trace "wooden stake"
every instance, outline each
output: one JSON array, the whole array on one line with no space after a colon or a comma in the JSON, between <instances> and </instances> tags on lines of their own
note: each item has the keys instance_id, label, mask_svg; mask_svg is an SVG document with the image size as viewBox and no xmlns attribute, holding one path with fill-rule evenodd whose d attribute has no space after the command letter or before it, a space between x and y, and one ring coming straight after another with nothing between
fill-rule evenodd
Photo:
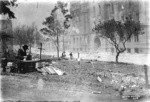
<instances>
[{"instance_id":1,"label":"wooden stake","mask_svg":"<svg viewBox=\"0 0 150 102\"><path fill-rule=\"evenodd\" d=\"M42 43L40 43L40 48L37 49L40 49L40 59L41 61L41 56L43 48L42 50Z\"/></svg>"},{"instance_id":2,"label":"wooden stake","mask_svg":"<svg viewBox=\"0 0 150 102\"><path fill-rule=\"evenodd\" d=\"M147 89L148 87L148 69L146 65L144 65L145 78L145 85Z\"/></svg>"}]
</instances>

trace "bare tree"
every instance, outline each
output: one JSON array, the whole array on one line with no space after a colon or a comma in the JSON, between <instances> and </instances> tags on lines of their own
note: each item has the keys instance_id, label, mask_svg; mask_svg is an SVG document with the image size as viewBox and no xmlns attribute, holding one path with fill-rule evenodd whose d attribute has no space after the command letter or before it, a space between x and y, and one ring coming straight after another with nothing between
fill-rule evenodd
<instances>
[{"instance_id":1,"label":"bare tree","mask_svg":"<svg viewBox=\"0 0 150 102\"><path fill-rule=\"evenodd\" d=\"M33 24L30 26L24 26L26 25L16 27L13 32L14 36L14 40L15 44L16 44L20 45L21 48L21 45L25 44L31 45L30 46L30 50L33 43L34 45L35 41L36 39L37 41L37 37L36 34L38 34L36 26Z\"/></svg>"}]
</instances>

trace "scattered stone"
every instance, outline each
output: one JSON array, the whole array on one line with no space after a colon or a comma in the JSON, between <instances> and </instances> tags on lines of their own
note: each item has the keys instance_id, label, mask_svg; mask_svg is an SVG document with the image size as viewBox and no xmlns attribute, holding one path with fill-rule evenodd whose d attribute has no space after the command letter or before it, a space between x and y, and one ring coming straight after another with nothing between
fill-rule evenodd
<instances>
[{"instance_id":1,"label":"scattered stone","mask_svg":"<svg viewBox=\"0 0 150 102\"><path fill-rule=\"evenodd\" d=\"M110 84L119 94L124 100L131 99L135 100L136 98L136 100L142 97L143 96L145 96L144 86L143 88L142 84L145 83L144 80L144 78L140 77L136 76L138 75L132 74L123 74L119 72L117 73L115 73L109 70L105 71L102 71L98 73L98 75L97 79L99 82L103 82L104 86L107 85L109 85ZM110 78L110 82L109 80ZM105 88L107 88L106 86Z\"/></svg>"},{"instance_id":2,"label":"scattered stone","mask_svg":"<svg viewBox=\"0 0 150 102\"><path fill-rule=\"evenodd\" d=\"M44 75L44 76L48 74L45 72L43 72L42 75Z\"/></svg>"},{"instance_id":3,"label":"scattered stone","mask_svg":"<svg viewBox=\"0 0 150 102\"><path fill-rule=\"evenodd\" d=\"M102 82L102 80L98 75L97 80L100 82Z\"/></svg>"},{"instance_id":4,"label":"scattered stone","mask_svg":"<svg viewBox=\"0 0 150 102\"><path fill-rule=\"evenodd\" d=\"M94 91L91 93L96 94L101 94L103 92L99 91Z\"/></svg>"},{"instance_id":5,"label":"scattered stone","mask_svg":"<svg viewBox=\"0 0 150 102\"><path fill-rule=\"evenodd\" d=\"M97 56L97 58L100 58L102 56Z\"/></svg>"}]
</instances>

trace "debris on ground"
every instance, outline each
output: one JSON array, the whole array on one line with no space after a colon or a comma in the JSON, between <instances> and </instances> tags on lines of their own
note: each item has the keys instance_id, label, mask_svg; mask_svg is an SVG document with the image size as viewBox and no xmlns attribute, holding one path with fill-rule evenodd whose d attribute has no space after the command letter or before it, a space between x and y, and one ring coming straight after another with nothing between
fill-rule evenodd
<instances>
[{"instance_id":1,"label":"debris on ground","mask_svg":"<svg viewBox=\"0 0 150 102\"><path fill-rule=\"evenodd\" d=\"M106 85L108 85L110 83L113 88L120 94L121 98L126 99L124 100L131 99L138 99L147 95L144 93L146 93L145 88L143 84L145 83L145 81L143 77L137 76L134 74L123 74L119 72L115 73L111 71L101 71L103 72L99 72L98 75L97 80L100 82L102 82L103 79L103 84ZM108 80L111 79L109 83L105 83L105 80Z\"/></svg>"},{"instance_id":2,"label":"debris on ground","mask_svg":"<svg viewBox=\"0 0 150 102\"><path fill-rule=\"evenodd\" d=\"M12 62L8 62L6 68L6 72L10 72L13 65L13 63Z\"/></svg>"},{"instance_id":3,"label":"debris on ground","mask_svg":"<svg viewBox=\"0 0 150 102\"><path fill-rule=\"evenodd\" d=\"M60 69L56 67L52 64L47 63L43 62L41 63L37 63L36 66L37 71L41 72L43 75L51 74L52 75L65 75L66 73Z\"/></svg>"},{"instance_id":4,"label":"debris on ground","mask_svg":"<svg viewBox=\"0 0 150 102\"><path fill-rule=\"evenodd\" d=\"M101 94L103 92L99 91L94 91L91 93L96 94Z\"/></svg>"},{"instance_id":5,"label":"debris on ground","mask_svg":"<svg viewBox=\"0 0 150 102\"><path fill-rule=\"evenodd\" d=\"M102 82L102 80L98 75L97 80L100 82Z\"/></svg>"},{"instance_id":6,"label":"debris on ground","mask_svg":"<svg viewBox=\"0 0 150 102\"><path fill-rule=\"evenodd\" d=\"M138 99L144 96L145 96L143 88L142 88L138 86L133 85L135 86L134 87L130 87L126 88L125 89L122 94L121 97L126 100L129 99Z\"/></svg>"}]
</instances>

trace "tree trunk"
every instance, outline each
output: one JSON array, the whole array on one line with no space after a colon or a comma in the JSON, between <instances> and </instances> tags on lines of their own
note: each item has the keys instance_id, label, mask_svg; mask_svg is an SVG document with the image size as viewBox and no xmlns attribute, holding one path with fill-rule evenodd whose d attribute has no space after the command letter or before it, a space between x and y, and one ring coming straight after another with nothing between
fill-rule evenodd
<instances>
[{"instance_id":1,"label":"tree trunk","mask_svg":"<svg viewBox=\"0 0 150 102\"><path fill-rule=\"evenodd\" d=\"M40 49L40 60L41 60L42 48L42 43L39 44L41 45L39 49Z\"/></svg>"},{"instance_id":2,"label":"tree trunk","mask_svg":"<svg viewBox=\"0 0 150 102\"><path fill-rule=\"evenodd\" d=\"M2 56L6 50L7 45L6 44L6 40L4 39L2 39Z\"/></svg>"},{"instance_id":3,"label":"tree trunk","mask_svg":"<svg viewBox=\"0 0 150 102\"><path fill-rule=\"evenodd\" d=\"M63 51L65 51L65 47L64 40L64 34L63 36Z\"/></svg>"},{"instance_id":4,"label":"tree trunk","mask_svg":"<svg viewBox=\"0 0 150 102\"><path fill-rule=\"evenodd\" d=\"M57 33L57 57L59 60L59 38Z\"/></svg>"},{"instance_id":5,"label":"tree trunk","mask_svg":"<svg viewBox=\"0 0 150 102\"><path fill-rule=\"evenodd\" d=\"M116 57L116 63L118 63L118 58L120 54L120 52L117 52Z\"/></svg>"},{"instance_id":6,"label":"tree trunk","mask_svg":"<svg viewBox=\"0 0 150 102\"><path fill-rule=\"evenodd\" d=\"M31 42L30 44L30 49L29 50L31 54Z\"/></svg>"}]
</instances>

